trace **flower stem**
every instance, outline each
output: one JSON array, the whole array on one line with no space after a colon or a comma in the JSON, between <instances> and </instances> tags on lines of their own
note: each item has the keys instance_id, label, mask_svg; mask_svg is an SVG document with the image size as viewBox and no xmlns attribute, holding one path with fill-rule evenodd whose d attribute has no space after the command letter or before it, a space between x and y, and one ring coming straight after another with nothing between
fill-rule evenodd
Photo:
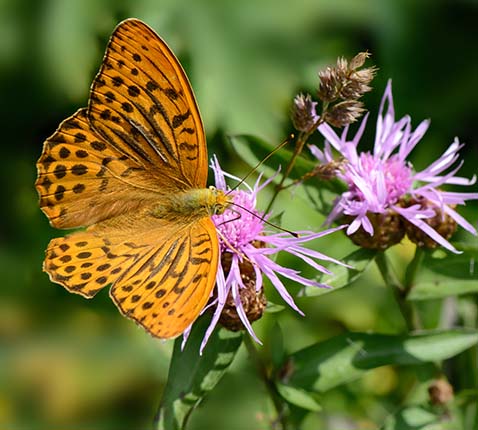
<instances>
[{"instance_id":1,"label":"flower stem","mask_svg":"<svg viewBox=\"0 0 478 430\"><path fill-rule=\"evenodd\" d=\"M250 336L246 335L244 338L244 343L251 359L254 363L259 375L263 381L267 391L273 403L277 413L277 419L272 423L272 428L278 430L287 430L288 426L286 410L286 406L278 392L274 383L270 377L265 365L258 352ZM280 427L276 426L280 424Z\"/></svg>"},{"instance_id":2,"label":"flower stem","mask_svg":"<svg viewBox=\"0 0 478 430\"><path fill-rule=\"evenodd\" d=\"M288 163L280 182L275 188L274 194L271 199L265 212L268 213L273 205L278 195L284 188L283 184L288 177L293 167L298 156L301 152L306 141L303 137L303 132L298 137L296 143L295 149L293 154L291 158Z\"/></svg>"},{"instance_id":3,"label":"flower stem","mask_svg":"<svg viewBox=\"0 0 478 430\"><path fill-rule=\"evenodd\" d=\"M416 275L420 267L423 260L425 254L422 248L416 247L415 253L413 259L409 264L406 271L405 276L405 292L407 296L413 287Z\"/></svg>"},{"instance_id":4,"label":"flower stem","mask_svg":"<svg viewBox=\"0 0 478 430\"><path fill-rule=\"evenodd\" d=\"M279 193L285 188L284 183L289 176L295 164L297 158L303 150L305 144L320 124L324 122L323 120L324 114L318 118L318 119L308 130L300 133L297 138L293 155L290 159L282 176L280 183L275 187L275 191L265 212L268 213L273 205ZM322 111L325 112L326 108Z\"/></svg>"},{"instance_id":5,"label":"flower stem","mask_svg":"<svg viewBox=\"0 0 478 430\"><path fill-rule=\"evenodd\" d=\"M390 262L384 252L379 252L376 257L375 261L386 285L391 288L394 293L396 300L406 324L408 331L413 331L420 328L420 323L417 315L411 303L406 299L410 289L409 285L404 285L400 282L392 268ZM410 276L412 276L414 272L410 272Z\"/></svg>"}]
</instances>

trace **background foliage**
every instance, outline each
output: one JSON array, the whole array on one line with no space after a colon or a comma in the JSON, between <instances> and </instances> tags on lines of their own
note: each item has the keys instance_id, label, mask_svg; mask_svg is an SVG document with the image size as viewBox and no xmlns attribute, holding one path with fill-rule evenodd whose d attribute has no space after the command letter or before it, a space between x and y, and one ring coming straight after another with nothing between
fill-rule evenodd
<instances>
[{"instance_id":1,"label":"background foliage","mask_svg":"<svg viewBox=\"0 0 478 430\"><path fill-rule=\"evenodd\" d=\"M239 175L246 170L225 142L224 134L251 133L277 144L289 131L288 113L292 98L299 90L313 91L317 84L316 71L341 55L350 56L367 49L380 70L372 93L364 99L374 121L386 80L392 77L397 115L411 114L415 126L423 118L432 118L432 126L412 157L416 167L424 167L444 150L457 134L465 143L463 176L475 174L478 144L474 131L477 120L478 59L476 53L478 7L474 0L377 1L327 0L200 1L146 0L135 1L91 0L1 0L0 5L0 77L2 132L2 165L0 172L4 195L0 235L1 300L0 305L0 428L84 428L99 429L150 428L166 378L173 343L156 341L118 313L104 290L91 303L54 285L40 269L47 240L57 235L38 208L34 187L35 165L43 140L53 132L60 121L87 103L88 87L99 66L109 34L120 20L133 16L145 20L170 44L187 70L196 93L208 135L210 153L217 153L224 167ZM306 315L304 319L290 310L267 315L254 327L265 342L259 353L274 356L270 340L281 326L285 351L291 352L347 331L372 331L387 334L399 333L404 325L390 291L385 288L373 267L351 287L319 297L297 300ZM376 428L390 418L417 379L406 367L385 366L364 373L361 379L329 390L319 399L326 416L312 413L304 428ZM248 417L248 428L267 428L266 416L271 407L242 348L228 373L191 419L190 429L217 428L244 429L244 417ZM477 328L477 293L440 301L420 302L430 327L448 327L458 318L465 326ZM276 207L284 209L283 225L289 228L319 228L322 220L300 197L289 208L290 198L284 195ZM447 362L455 388L477 388L477 346ZM319 243L327 253L340 258L353 249L345 237L334 236ZM405 243L391 253L397 265L410 260L413 247ZM476 205L469 205L464 215L476 224Z\"/></svg>"}]
</instances>

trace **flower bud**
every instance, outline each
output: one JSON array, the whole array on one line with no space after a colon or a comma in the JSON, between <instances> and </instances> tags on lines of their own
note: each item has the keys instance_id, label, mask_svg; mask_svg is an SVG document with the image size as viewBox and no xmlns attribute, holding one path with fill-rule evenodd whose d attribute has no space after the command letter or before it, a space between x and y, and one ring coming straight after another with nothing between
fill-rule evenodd
<instances>
[{"instance_id":1,"label":"flower bud","mask_svg":"<svg viewBox=\"0 0 478 430\"><path fill-rule=\"evenodd\" d=\"M333 126L338 127L343 127L356 121L362 114L365 110L362 103L358 101L352 100L348 100L339 103L331 107L324 117L326 122Z\"/></svg>"},{"instance_id":2,"label":"flower bud","mask_svg":"<svg viewBox=\"0 0 478 430\"><path fill-rule=\"evenodd\" d=\"M358 53L355 57L354 56L350 62L349 67L350 70L355 70L363 66L366 60L366 59L370 58L371 54L370 53L366 51L367 52L362 52Z\"/></svg>"},{"instance_id":3,"label":"flower bud","mask_svg":"<svg viewBox=\"0 0 478 430\"><path fill-rule=\"evenodd\" d=\"M435 405L444 405L448 403L453 400L454 392L453 388L449 382L443 379L437 379L428 387L428 391L431 403Z\"/></svg>"},{"instance_id":4,"label":"flower bud","mask_svg":"<svg viewBox=\"0 0 478 430\"><path fill-rule=\"evenodd\" d=\"M307 132L312 128L318 119L318 115L316 113L316 108L317 102L313 102L310 94L300 94L295 97L293 106L291 114L292 121L295 128L299 131Z\"/></svg>"},{"instance_id":5,"label":"flower bud","mask_svg":"<svg viewBox=\"0 0 478 430\"><path fill-rule=\"evenodd\" d=\"M319 87L317 92L318 98L324 102L332 102L337 100L341 86L340 83L342 79L341 75L336 68L328 67L325 70L319 71Z\"/></svg>"},{"instance_id":6,"label":"flower bud","mask_svg":"<svg viewBox=\"0 0 478 430\"><path fill-rule=\"evenodd\" d=\"M348 101L357 100L365 93L371 90L370 83L376 75L376 66L358 70L364 64L366 59L370 57L369 52L363 52L358 54L349 63L344 57L339 57L335 67L328 67L324 70L319 72L319 77L320 81L318 93L318 97L325 102L334 102L338 100Z\"/></svg>"},{"instance_id":7,"label":"flower bud","mask_svg":"<svg viewBox=\"0 0 478 430\"><path fill-rule=\"evenodd\" d=\"M307 180L310 178L315 177L321 180L331 180L337 177L337 175L341 168L342 164L342 160L338 160L336 161L335 160L325 163L321 163L315 166L312 171L305 174L302 178L302 180Z\"/></svg>"}]
</instances>

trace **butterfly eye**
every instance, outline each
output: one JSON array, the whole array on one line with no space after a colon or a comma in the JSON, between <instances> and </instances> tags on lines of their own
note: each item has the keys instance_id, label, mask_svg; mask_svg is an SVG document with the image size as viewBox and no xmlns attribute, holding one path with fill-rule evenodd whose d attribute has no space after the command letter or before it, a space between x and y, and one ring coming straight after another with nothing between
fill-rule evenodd
<instances>
[{"instance_id":1,"label":"butterfly eye","mask_svg":"<svg viewBox=\"0 0 478 430\"><path fill-rule=\"evenodd\" d=\"M213 210L213 211L215 215L219 215L223 214L226 208L225 205L221 204L222 203L218 203L214 205Z\"/></svg>"},{"instance_id":2,"label":"butterfly eye","mask_svg":"<svg viewBox=\"0 0 478 430\"><path fill-rule=\"evenodd\" d=\"M211 215L219 215L223 214L225 210L230 203L228 199L222 190L218 190L215 186L209 186L209 193L210 209L212 213Z\"/></svg>"}]
</instances>

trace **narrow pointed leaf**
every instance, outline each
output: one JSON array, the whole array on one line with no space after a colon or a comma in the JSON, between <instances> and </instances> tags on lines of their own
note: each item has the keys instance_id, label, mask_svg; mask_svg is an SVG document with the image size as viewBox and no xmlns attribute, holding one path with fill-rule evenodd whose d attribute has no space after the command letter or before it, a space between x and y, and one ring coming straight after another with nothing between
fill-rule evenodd
<instances>
[{"instance_id":1,"label":"narrow pointed leaf","mask_svg":"<svg viewBox=\"0 0 478 430\"><path fill-rule=\"evenodd\" d=\"M194 409L201 401L216 385L223 376L234 358L236 353L242 342L242 333L228 331L222 328L216 329L210 338L202 354L199 355L200 347L205 331L209 323L209 318L205 316L197 321L193 327L185 347L182 351L181 348L182 338L176 339L172 356L167 383L156 419L156 430L175 430L184 429L188 418Z\"/></svg>"},{"instance_id":2,"label":"narrow pointed leaf","mask_svg":"<svg viewBox=\"0 0 478 430\"><path fill-rule=\"evenodd\" d=\"M409 300L427 300L443 298L449 296L473 293L478 292L478 248L474 247L466 247L461 254L448 253L440 249L425 255L421 268L414 283L413 288L407 298Z\"/></svg>"},{"instance_id":3,"label":"narrow pointed leaf","mask_svg":"<svg viewBox=\"0 0 478 430\"><path fill-rule=\"evenodd\" d=\"M299 407L303 409L316 412L322 409L320 405L315 398L311 396L311 394L302 389L297 388L280 383L276 383L277 390L281 396L285 400L289 403Z\"/></svg>"},{"instance_id":4,"label":"narrow pointed leaf","mask_svg":"<svg viewBox=\"0 0 478 430\"><path fill-rule=\"evenodd\" d=\"M286 365L292 369L287 384L316 392L322 392L360 377L368 370L385 365L412 365L447 359L467 349L478 342L478 330L458 330L427 332L414 335L401 336L363 333L353 333L341 335L316 344L296 352L289 357Z\"/></svg>"},{"instance_id":5,"label":"narrow pointed leaf","mask_svg":"<svg viewBox=\"0 0 478 430\"><path fill-rule=\"evenodd\" d=\"M376 251L362 248L353 252L340 260L352 267L345 267L337 265L332 268L332 274L323 274L319 279L321 283L328 285L333 288L325 288L307 287L302 291L301 295L306 296L316 296L326 294L337 290L347 286L360 277L373 260L376 254Z\"/></svg>"}]
</instances>

